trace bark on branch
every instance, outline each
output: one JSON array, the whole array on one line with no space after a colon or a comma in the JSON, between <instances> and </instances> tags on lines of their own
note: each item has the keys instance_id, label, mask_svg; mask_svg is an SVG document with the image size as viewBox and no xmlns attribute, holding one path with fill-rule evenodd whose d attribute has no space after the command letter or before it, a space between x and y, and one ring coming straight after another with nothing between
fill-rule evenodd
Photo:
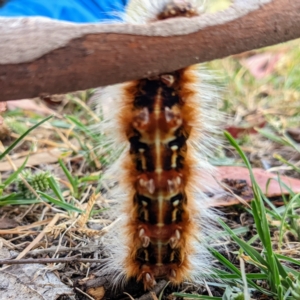
<instances>
[{"instance_id":1,"label":"bark on branch","mask_svg":"<svg viewBox=\"0 0 300 300\"><path fill-rule=\"evenodd\" d=\"M15 99L36 97L43 93L63 93L106 85L155 75L160 73L172 71L193 64L211 60L253 49L275 44L300 37L300 0L236 0L233 6L226 10L215 14L207 14L191 19L180 18L157 22L146 25L112 24L89 24L81 25L64 22L55 21L43 18L30 18L0 19L0 101Z\"/></svg>"}]
</instances>

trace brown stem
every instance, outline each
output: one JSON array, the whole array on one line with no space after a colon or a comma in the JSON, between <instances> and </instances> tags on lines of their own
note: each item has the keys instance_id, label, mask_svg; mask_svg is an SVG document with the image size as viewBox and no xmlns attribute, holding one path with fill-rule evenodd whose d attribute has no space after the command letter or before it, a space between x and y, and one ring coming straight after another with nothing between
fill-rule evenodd
<instances>
[{"instance_id":1,"label":"brown stem","mask_svg":"<svg viewBox=\"0 0 300 300\"><path fill-rule=\"evenodd\" d=\"M41 249L35 249L26 253L26 257L31 256L46 254L51 253L59 253L64 252L79 251L85 253L91 253L97 251L97 248L98 250L99 246L94 244L89 244L89 245L78 247L66 247L62 246L57 249L57 246L53 246L49 248ZM17 257L17 254L11 256L11 259L13 259Z\"/></svg>"},{"instance_id":2,"label":"brown stem","mask_svg":"<svg viewBox=\"0 0 300 300\"><path fill-rule=\"evenodd\" d=\"M100 259L93 259L79 258L75 256L74 257L56 258L51 258L31 259L21 259L17 260L5 259L0 260L0 265L3 264L7 265L26 264L34 264L38 263L42 264L55 263L70 263L79 262L88 263L86 262L95 263L100 263L104 261Z\"/></svg>"}]
</instances>

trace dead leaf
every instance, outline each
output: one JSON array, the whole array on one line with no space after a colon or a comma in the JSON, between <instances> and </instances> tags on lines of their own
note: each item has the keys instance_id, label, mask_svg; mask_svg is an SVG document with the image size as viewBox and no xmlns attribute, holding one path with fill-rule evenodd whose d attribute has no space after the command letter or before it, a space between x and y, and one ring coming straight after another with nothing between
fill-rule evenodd
<instances>
[{"instance_id":1,"label":"dead leaf","mask_svg":"<svg viewBox=\"0 0 300 300\"><path fill-rule=\"evenodd\" d=\"M249 70L249 71L255 78L260 79L264 77L265 77L273 72L277 63L282 56L282 54L280 53L272 54L274 53L261 53L252 56L248 58L241 60L241 64Z\"/></svg>"},{"instance_id":2,"label":"dead leaf","mask_svg":"<svg viewBox=\"0 0 300 300\"><path fill-rule=\"evenodd\" d=\"M228 206L241 203L238 199L224 190L223 187L217 182L221 182L225 180L231 180L236 181L245 180L248 185L252 187L248 169L244 167L227 166L218 167L215 177L210 179L213 191L212 200L212 206ZM289 191L283 187L281 188L277 180L277 175L258 168L253 169L254 176L263 193L269 198L280 196L283 194L288 195ZM296 193L300 193L300 180L286 176L280 176L281 181L285 184L292 190ZM242 194L238 195L238 196L242 198L246 201L250 201L245 196L245 200ZM270 181L268 187L267 184L269 179L274 179Z\"/></svg>"},{"instance_id":3,"label":"dead leaf","mask_svg":"<svg viewBox=\"0 0 300 300\"><path fill-rule=\"evenodd\" d=\"M39 264L26 264L22 265L17 265L7 266L2 269L0 273L0 299L20 299L25 300L29 299L38 300L53 300L58 298L63 295L67 295L71 299L75 299L73 290L61 282L60 279L55 276L54 273L44 271L46 266ZM9 259L14 252L10 251L5 247L1 247L0 243L0 259Z\"/></svg>"},{"instance_id":4,"label":"dead leaf","mask_svg":"<svg viewBox=\"0 0 300 300\"><path fill-rule=\"evenodd\" d=\"M47 93L43 93L39 96L42 101L46 103L46 105L54 108L60 105L66 97L67 96L63 94L55 95L49 94Z\"/></svg>"},{"instance_id":5,"label":"dead leaf","mask_svg":"<svg viewBox=\"0 0 300 300\"><path fill-rule=\"evenodd\" d=\"M53 300L58 299L61 295L66 295L70 297L70 299L75 299L73 290L61 282L59 278L55 276L53 272L45 272L45 266L40 264L26 264L22 265L13 265L0 272L0 286L1 294L0 299L42 300Z\"/></svg>"},{"instance_id":6,"label":"dead leaf","mask_svg":"<svg viewBox=\"0 0 300 300\"><path fill-rule=\"evenodd\" d=\"M88 295L89 295L95 299L95 300L99 300L103 299L103 298L105 294L105 290L103 286L98 286L100 287L92 287L90 288L86 291Z\"/></svg>"},{"instance_id":7,"label":"dead leaf","mask_svg":"<svg viewBox=\"0 0 300 300\"><path fill-rule=\"evenodd\" d=\"M13 219L8 218L4 217L6 218L1 218L0 221L0 229L5 229L14 228L18 226L19 226L18 222L17 222Z\"/></svg>"},{"instance_id":8,"label":"dead leaf","mask_svg":"<svg viewBox=\"0 0 300 300\"><path fill-rule=\"evenodd\" d=\"M257 134L258 133L256 129L254 127L258 128L262 128L264 127L266 123L264 122L259 124L258 124L254 126L250 125L246 126L231 126L225 127L225 130L229 132L234 138L238 138L241 135Z\"/></svg>"},{"instance_id":9,"label":"dead leaf","mask_svg":"<svg viewBox=\"0 0 300 300\"><path fill-rule=\"evenodd\" d=\"M30 155L30 156L27 162L26 166L31 166L43 164L48 164L57 162L59 157L64 153L58 149L52 149L45 151L41 152ZM0 162L0 172L8 171L13 170L13 168L9 162L7 161L2 161L4 162ZM16 167L20 167L24 162L25 158L20 158L18 159L14 159L13 162Z\"/></svg>"},{"instance_id":10,"label":"dead leaf","mask_svg":"<svg viewBox=\"0 0 300 300\"><path fill-rule=\"evenodd\" d=\"M239 122L239 124L237 125L233 124L226 127L225 128L234 138L238 138L240 134L247 135L253 134L257 134L258 133L257 128L261 128L265 127L266 123L267 123L265 117L264 112L263 112L259 110L255 110L251 112L246 113L248 114L244 116L243 117L243 122Z\"/></svg>"},{"instance_id":11,"label":"dead leaf","mask_svg":"<svg viewBox=\"0 0 300 300\"><path fill-rule=\"evenodd\" d=\"M300 128L295 128L291 129L287 129L287 133L291 136L292 139L298 143L300 143Z\"/></svg>"},{"instance_id":12,"label":"dead leaf","mask_svg":"<svg viewBox=\"0 0 300 300\"><path fill-rule=\"evenodd\" d=\"M250 187L246 180L242 179L237 179L239 180L233 179L224 178L221 182L225 185L222 187L226 190L227 190L236 195L240 196L245 200L250 200L253 198L253 194L252 187Z\"/></svg>"},{"instance_id":13,"label":"dead leaf","mask_svg":"<svg viewBox=\"0 0 300 300\"><path fill-rule=\"evenodd\" d=\"M52 219L44 219L46 220L38 221L34 222L27 225L19 226L17 226L12 229L6 229L0 230L0 235L13 234L19 234L17 235L24 234L39 234L39 231L35 230L30 231L30 229L37 227L39 227L42 225L48 224L51 220Z\"/></svg>"}]
</instances>

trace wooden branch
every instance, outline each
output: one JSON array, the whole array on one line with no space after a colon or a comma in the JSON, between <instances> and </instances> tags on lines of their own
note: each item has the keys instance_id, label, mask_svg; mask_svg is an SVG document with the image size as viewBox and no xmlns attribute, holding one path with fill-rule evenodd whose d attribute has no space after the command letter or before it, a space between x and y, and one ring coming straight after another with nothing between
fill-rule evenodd
<instances>
[{"instance_id":1,"label":"wooden branch","mask_svg":"<svg viewBox=\"0 0 300 300\"><path fill-rule=\"evenodd\" d=\"M211 60L253 49L275 44L300 37L300 1L282 0L236 0L233 6L226 10L215 14L206 14L202 16L190 19L180 18L157 22L146 25L112 24L77 24L55 21L43 18L26 18L0 19L0 101L15 99L36 97L43 93L62 93L101 86L155 75L160 73L169 72L193 64Z\"/></svg>"}]
</instances>

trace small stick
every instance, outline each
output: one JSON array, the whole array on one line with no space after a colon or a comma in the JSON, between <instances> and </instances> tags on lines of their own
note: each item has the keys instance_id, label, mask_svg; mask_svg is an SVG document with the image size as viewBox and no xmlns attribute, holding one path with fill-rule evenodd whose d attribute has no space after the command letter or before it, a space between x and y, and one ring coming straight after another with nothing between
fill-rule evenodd
<instances>
[{"instance_id":1,"label":"small stick","mask_svg":"<svg viewBox=\"0 0 300 300\"><path fill-rule=\"evenodd\" d=\"M88 245L80 247L67 247L61 246L57 251L57 246L54 246L49 248L41 249L37 249L30 251L26 254L26 256L30 256L46 254L55 252L58 253L63 252L80 251L84 253L91 253L96 251L99 247L98 245L92 244L90 245ZM17 255L14 255L10 257L13 259L17 257Z\"/></svg>"},{"instance_id":2,"label":"small stick","mask_svg":"<svg viewBox=\"0 0 300 300\"><path fill-rule=\"evenodd\" d=\"M22 226L18 226L12 229L0 230L0 235L11 234L17 234L28 233L24 231L33 228L38 227L42 225L48 224L51 220L50 218L45 220L35 222L31 224ZM31 234L32 232L38 234L38 232L34 231L33 231L29 233Z\"/></svg>"},{"instance_id":3,"label":"small stick","mask_svg":"<svg viewBox=\"0 0 300 300\"><path fill-rule=\"evenodd\" d=\"M17 259L20 259L26 255L37 243L41 241L41 240L52 226L54 226L61 216L60 214L56 214L48 224L43 230L43 231L39 233L39 234L24 250L18 255Z\"/></svg>"},{"instance_id":4,"label":"small stick","mask_svg":"<svg viewBox=\"0 0 300 300\"><path fill-rule=\"evenodd\" d=\"M125 292L123 293L126 294L131 300L135 300L129 293Z\"/></svg>"},{"instance_id":5,"label":"small stick","mask_svg":"<svg viewBox=\"0 0 300 300\"><path fill-rule=\"evenodd\" d=\"M75 291L76 290L84 295L88 298L92 300L95 300L95 298L91 297L91 296L84 292L80 289L77 287L75 287Z\"/></svg>"},{"instance_id":6,"label":"small stick","mask_svg":"<svg viewBox=\"0 0 300 300\"><path fill-rule=\"evenodd\" d=\"M78 262L89 263L87 262L94 263L99 263L103 262L103 259L94 259L80 258L76 256L72 256L74 257L58 258L51 258L31 259L17 259L19 260L4 259L0 260L0 264L12 265L21 264L33 264L38 263L42 264L55 263Z\"/></svg>"}]
</instances>

